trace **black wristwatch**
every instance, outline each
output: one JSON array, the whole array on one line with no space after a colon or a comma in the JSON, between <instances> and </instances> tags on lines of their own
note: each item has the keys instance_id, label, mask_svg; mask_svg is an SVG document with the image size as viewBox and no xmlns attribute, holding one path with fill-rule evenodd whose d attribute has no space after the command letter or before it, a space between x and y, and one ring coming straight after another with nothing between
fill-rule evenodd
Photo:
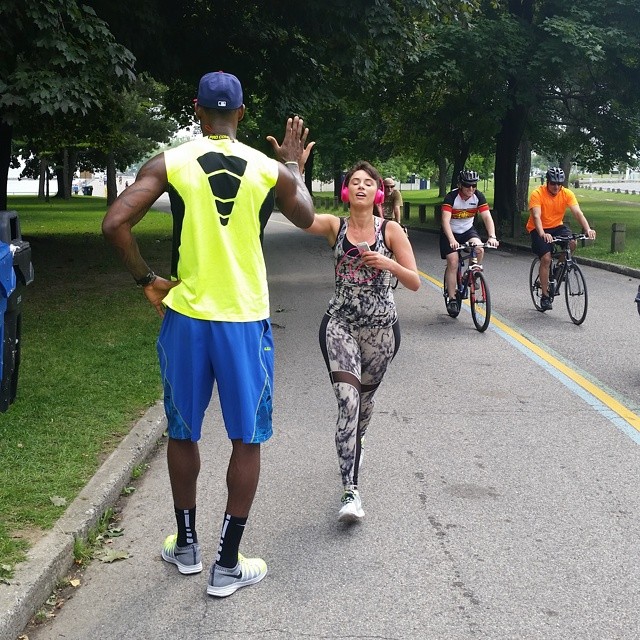
<instances>
[{"instance_id":1,"label":"black wristwatch","mask_svg":"<svg viewBox=\"0 0 640 640\"><path fill-rule=\"evenodd\" d=\"M153 271L149 271L146 275L139 279L135 279L136 285L141 287L145 287L149 285L154 282L157 277Z\"/></svg>"}]
</instances>

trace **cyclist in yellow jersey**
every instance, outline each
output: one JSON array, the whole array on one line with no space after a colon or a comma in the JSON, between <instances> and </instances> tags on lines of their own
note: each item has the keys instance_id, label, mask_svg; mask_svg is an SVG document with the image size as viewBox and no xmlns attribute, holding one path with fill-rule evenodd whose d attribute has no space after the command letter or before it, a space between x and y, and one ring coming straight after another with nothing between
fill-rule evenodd
<instances>
[{"instance_id":1,"label":"cyclist in yellow jersey","mask_svg":"<svg viewBox=\"0 0 640 640\"><path fill-rule=\"evenodd\" d=\"M227 502L216 559L209 573L207 594L219 597L229 596L238 589L261 581L268 569L261 558L246 558L239 553L239 546L258 483L260 468L260 444L272 436L273 345L265 264L261 245L262 229L275 198L281 212L302 230L313 224L315 208L300 173L314 144L306 144L308 130L300 117L288 118L282 145L269 135L278 162L237 140L237 128L245 113L241 83L234 75L216 71L201 77L195 109L204 136L155 156L142 167L133 185L124 191L109 208L103 222L103 235L115 246L130 273L163 320L158 342L158 349L168 427L167 459L178 533L165 539L161 556L185 575L202 572L201 552L196 531L196 488L200 465L198 445L203 417L216 382L226 429L233 446L227 473ZM164 191L169 191L174 224L171 280L156 275L143 259L131 230Z\"/></svg>"},{"instance_id":2,"label":"cyclist in yellow jersey","mask_svg":"<svg viewBox=\"0 0 640 640\"><path fill-rule=\"evenodd\" d=\"M541 311L552 310L552 304L548 295L549 272L553 247L552 241L553 237L565 237L571 235L571 229L563 223L565 211L568 207L573 215L580 224L585 234L591 239L595 239L596 233L590 226L581 210L574 193L563 185L565 178L564 171L558 167L551 167L546 173L546 185L542 185L534 190L531 194L529 202L530 215L526 225L526 230L530 233L532 244L532 251L540 257L539 275L542 295L540 301ZM574 240L569 244L572 251L576 244Z\"/></svg>"}]
</instances>

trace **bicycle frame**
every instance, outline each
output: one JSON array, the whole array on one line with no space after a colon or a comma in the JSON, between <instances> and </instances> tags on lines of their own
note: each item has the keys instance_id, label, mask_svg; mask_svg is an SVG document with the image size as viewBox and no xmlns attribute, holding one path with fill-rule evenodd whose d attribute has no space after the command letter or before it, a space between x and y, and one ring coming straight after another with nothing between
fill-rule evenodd
<instances>
[{"instance_id":1,"label":"bicycle frame","mask_svg":"<svg viewBox=\"0 0 640 640\"><path fill-rule=\"evenodd\" d=\"M477 263L477 256L476 245L466 245L457 249L459 258L457 272L457 285L458 289L462 294L463 299L467 299L469 294L470 280L472 270L482 270L483 266ZM467 259L470 264L465 268ZM466 254L462 253L466 250Z\"/></svg>"},{"instance_id":2,"label":"bicycle frame","mask_svg":"<svg viewBox=\"0 0 640 640\"><path fill-rule=\"evenodd\" d=\"M551 301L559 294L561 284L563 283L569 267L574 264L570 248L567 246L551 252L551 263L549 272L548 295ZM560 259L564 256L564 259Z\"/></svg>"},{"instance_id":3,"label":"bicycle frame","mask_svg":"<svg viewBox=\"0 0 640 640\"><path fill-rule=\"evenodd\" d=\"M583 234L573 234L566 237L556 237L552 239L553 247L549 269L549 276L547 294L551 303L560 292L560 288L564 283L565 302L572 322L578 325L582 323L587 315L588 299L586 282L580 268L573 258L571 247L571 241L588 238ZM541 304L542 288L539 275L540 258L536 257L532 263L529 276L531 296L537 311L543 311Z\"/></svg>"},{"instance_id":4,"label":"bicycle frame","mask_svg":"<svg viewBox=\"0 0 640 640\"><path fill-rule=\"evenodd\" d=\"M456 249L459 258L456 276L456 293L457 309L455 313L447 306L447 311L451 317L458 317L461 308L462 300L469 298L472 318L477 331L483 332L488 327L491 311L489 289L484 277L482 265L477 263L477 248L495 248L487 244L474 244L466 243ZM446 305L448 297L446 281L446 276L443 291Z\"/></svg>"}]
</instances>

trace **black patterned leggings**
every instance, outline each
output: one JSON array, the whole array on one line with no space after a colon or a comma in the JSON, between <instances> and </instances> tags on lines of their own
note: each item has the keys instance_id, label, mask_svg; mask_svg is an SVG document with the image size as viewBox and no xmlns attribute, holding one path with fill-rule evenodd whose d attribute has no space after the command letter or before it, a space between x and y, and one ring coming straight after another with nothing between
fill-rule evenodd
<instances>
[{"instance_id":1,"label":"black patterned leggings","mask_svg":"<svg viewBox=\"0 0 640 640\"><path fill-rule=\"evenodd\" d=\"M374 395L385 374L387 368L397 352L400 344L400 329L397 321L390 327L355 327L325 314L320 327L319 336L320 345L338 403L338 414L335 439L344 489L357 488L361 441L366 432L372 416L374 404Z\"/></svg>"}]
</instances>

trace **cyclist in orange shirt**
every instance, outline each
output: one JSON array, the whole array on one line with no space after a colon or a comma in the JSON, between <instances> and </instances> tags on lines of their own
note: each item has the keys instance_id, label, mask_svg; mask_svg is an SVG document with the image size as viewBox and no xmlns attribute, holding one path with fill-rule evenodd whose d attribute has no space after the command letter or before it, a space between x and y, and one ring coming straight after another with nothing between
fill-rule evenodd
<instances>
[{"instance_id":1,"label":"cyclist in orange shirt","mask_svg":"<svg viewBox=\"0 0 640 640\"><path fill-rule=\"evenodd\" d=\"M551 310L552 305L548 295L549 272L553 247L552 241L553 237L562 237L571 236L572 230L563 223L565 213L567 206L581 226L585 235L594 240L596 236L595 230L591 229L578 203L574 193L569 189L563 186L565 179L564 171L558 167L552 167L546 173L546 184L539 187L532 192L529 202L530 215L525 228L530 233L533 252L540 257L539 275L542 292L540 303L542 311ZM570 244L571 251L575 249L576 244L574 240Z\"/></svg>"}]
</instances>

